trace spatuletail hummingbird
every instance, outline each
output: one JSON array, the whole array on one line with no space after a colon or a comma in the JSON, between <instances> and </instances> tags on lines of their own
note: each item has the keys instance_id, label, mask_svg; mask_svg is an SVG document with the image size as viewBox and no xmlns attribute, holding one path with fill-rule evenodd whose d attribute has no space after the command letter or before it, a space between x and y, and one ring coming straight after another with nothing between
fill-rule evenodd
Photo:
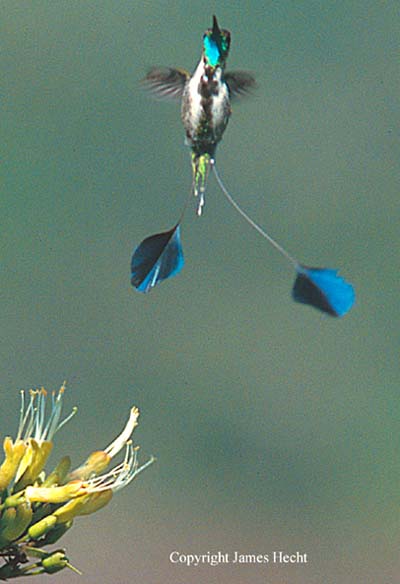
<instances>
[{"instance_id":1,"label":"spatuletail hummingbird","mask_svg":"<svg viewBox=\"0 0 400 584\"><path fill-rule=\"evenodd\" d=\"M214 15L212 27L204 32L201 58L192 75L182 69L166 67L162 68L153 67L143 81L144 85L159 97L181 99L181 115L186 135L186 143L190 147L193 175L191 193L198 197L197 214L202 215L207 180L211 167L219 186L230 203L250 225L292 264L297 273L291 296L296 301L310 305L332 316L342 316L349 311L355 300L354 288L337 274L337 270L321 268L311 268L301 264L245 213L226 188L216 168L215 157L217 145L221 140L231 115L231 100L250 94L256 85L254 75L244 71L224 71L230 47L231 35L228 30L220 28ZM180 227L186 207L186 203L179 220L172 229L146 238L134 251L131 264L131 283L139 291L148 292L158 283L179 273L184 264L183 252L180 237Z\"/></svg>"},{"instance_id":2,"label":"spatuletail hummingbird","mask_svg":"<svg viewBox=\"0 0 400 584\"><path fill-rule=\"evenodd\" d=\"M184 69L162 68L152 68L142 83L160 97L172 97L181 99L181 116L186 134L186 142L191 148L193 175L192 191L199 199L197 210L199 216L202 212L206 183L211 161L215 160L216 147L221 140L231 114L231 99L248 94L255 85L255 80L252 74L242 71L225 72L225 67L230 47L230 32L220 28L214 15L212 28L207 29L203 36L203 45L201 58L191 77Z\"/></svg>"}]
</instances>

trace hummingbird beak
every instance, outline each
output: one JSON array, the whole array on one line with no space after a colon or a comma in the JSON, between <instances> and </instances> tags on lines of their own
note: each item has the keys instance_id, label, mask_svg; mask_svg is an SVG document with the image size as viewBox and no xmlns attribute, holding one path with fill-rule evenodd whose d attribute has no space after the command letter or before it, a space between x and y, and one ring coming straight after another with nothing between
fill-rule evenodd
<instances>
[{"instance_id":1,"label":"hummingbird beak","mask_svg":"<svg viewBox=\"0 0 400 584\"><path fill-rule=\"evenodd\" d=\"M226 32L220 29L215 15L213 15L213 26L211 34L211 39L214 41L218 48L221 53L223 52L222 47L223 32Z\"/></svg>"},{"instance_id":2,"label":"hummingbird beak","mask_svg":"<svg viewBox=\"0 0 400 584\"><path fill-rule=\"evenodd\" d=\"M216 39L220 38L221 34L221 31L218 25L217 19L215 15L213 15L213 21L212 36L215 40Z\"/></svg>"}]
</instances>

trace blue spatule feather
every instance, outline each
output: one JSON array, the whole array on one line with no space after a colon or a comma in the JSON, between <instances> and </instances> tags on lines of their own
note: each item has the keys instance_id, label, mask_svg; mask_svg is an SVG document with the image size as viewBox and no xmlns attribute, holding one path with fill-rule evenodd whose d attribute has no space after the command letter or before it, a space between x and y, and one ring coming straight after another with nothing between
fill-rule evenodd
<instances>
[{"instance_id":1,"label":"blue spatule feather","mask_svg":"<svg viewBox=\"0 0 400 584\"><path fill-rule=\"evenodd\" d=\"M141 242L134 252L131 263L131 284L139 291L145 293L150 291L159 283L179 273L184 264L184 259L180 236L180 226L178 223L173 229L148 237Z\"/></svg>"},{"instance_id":2,"label":"blue spatule feather","mask_svg":"<svg viewBox=\"0 0 400 584\"><path fill-rule=\"evenodd\" d=\"M341 277L336 269L318 268L313 268L301 265L296 266L297 276L292 291L292 296L295 301L309 305L335 317L342 317L351 309L355 301L355 294L353 286Z\"/></svg>"}]
</instances>

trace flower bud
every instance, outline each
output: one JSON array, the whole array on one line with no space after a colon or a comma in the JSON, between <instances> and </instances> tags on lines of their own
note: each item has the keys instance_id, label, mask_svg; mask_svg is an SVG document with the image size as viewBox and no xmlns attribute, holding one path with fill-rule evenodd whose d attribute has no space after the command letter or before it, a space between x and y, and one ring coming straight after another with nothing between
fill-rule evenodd
<instances>
[{"instance_id":1,"label":"flower bud","mask_svg":"<svg viewBox=\"0 0 400 584\"><path fill-rule=\"evenodd\" d=\"M41 564L45 572L51 574L60 571L70 564L69 563L68 560L63 551L58 551L54 553L41 560Z\"/></svg>"},{"instance_id":2,"label":"flower bud","mask_svg":"<svg viewBox=\"0 0 400 584\"><path fill-rule=\"evenodd\" d=\"M76 498L70 501L61 507L54 511L54 514L57 518L57 523L63 523L72 520L74 517L82 515L87 515L95 512L105 506L112 499L112 489L87 494Z\"/></svg>"},{"instance_id":3,"label":"flower bud","mask_svg":"<svg viewBox=\"0 0 400 584\"><path fill-rule=\"evenodd\" d=\"M85 463L70 473L69 478L71 480L85 480L89 478L93 475L97 475L101 473L108 465L111 459L111 458L105 451L96 451L90 454Z\"/></svg>"},{"instance_id":4,"label":"flower bud","mask_svg":"<svg viewBox=\"0 0 400 584\"><path fill-rule=\"evenodd\" d=\"M54 485L58 485L63 484L68 473L71 465L71 460L69 456L64 456L60 461L54 470L49 474L41 486L46 487L50 487Z\"/></svg>"},{"instance_id":5,"label":"flower bud","mask_svg":"<svg viewBox=\"0 0 400 584\"><path fill-rule=\"evenodd\" d=\"M16 507L9 507L4 511L0 521L0 540L1 544L0 547L6 545L6 542L10 543L21 537L29 525L32 518L32 510L29 502L25 501Z\"/></svg>"},{"instance_id":6,"label":"flower bud","mask_svg":"<svg viewBox=\"0 0 400 584\"><path fill-rule=\"evenodd\" d=\"M45 547L45 546L53 544L59 540L73 525L72 519L71 521L64 523L57 524L46 534L44 538L40 540L41 547Z\"/></svg>"},{"instance_id":7,"label":"flower bud","mask_svg":"<svg viewBox=\"0 0 400 584\"><path fill-rule=\"evenodd\" d=\"M31 540L36 540L43 536L51 530L57 522L57 518L53 515L48 515L36 523L31 526L28 531L28 534Z\"/></svg>"}]
</instances>

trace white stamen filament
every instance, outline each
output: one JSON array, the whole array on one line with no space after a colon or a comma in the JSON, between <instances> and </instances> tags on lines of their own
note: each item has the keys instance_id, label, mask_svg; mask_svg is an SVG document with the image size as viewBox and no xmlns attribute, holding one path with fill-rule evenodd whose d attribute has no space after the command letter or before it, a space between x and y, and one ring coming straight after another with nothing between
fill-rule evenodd
<instances>
[{"instance_id":1,"label":"white stamen filament","mask_svg":"<svg viewBox=\"0 0 400 584\"><path fill-rule=\"evenodd\" d=\"M38 390L30 390L30 400L25 410L25 392L21 390L21 403L19 425L17 435L17 440L21 439L27 441L32 438L40 444L45 441L51 441L57 431L67 423L76 412L77 408L73 408L71 412L64 420L60 422L62 407L62 399L65 388L65 384L63 384L56 396L55 392L52 393L52 402L51 411L47 423L45 423L46 415L46 404L47 394L44 389Z\"/></svg>"},{"instance_id":2,"label":"white stamen filament","mask_svg":"<svg viewBox=\"0 0 400 584\"><path fill-rule=\"evenodd\" d=\"M110 489L115 492L126 486L142 471L155 461L155 457L151 457L146 463L139 467L137 455L138 447L134 448L131 441L129 441L125 444L126 449L124 461L122 462L106 473L97 477L93 477L84 483L84 487L88 493L99 492Z\"/></svg>"}]
</instances>

